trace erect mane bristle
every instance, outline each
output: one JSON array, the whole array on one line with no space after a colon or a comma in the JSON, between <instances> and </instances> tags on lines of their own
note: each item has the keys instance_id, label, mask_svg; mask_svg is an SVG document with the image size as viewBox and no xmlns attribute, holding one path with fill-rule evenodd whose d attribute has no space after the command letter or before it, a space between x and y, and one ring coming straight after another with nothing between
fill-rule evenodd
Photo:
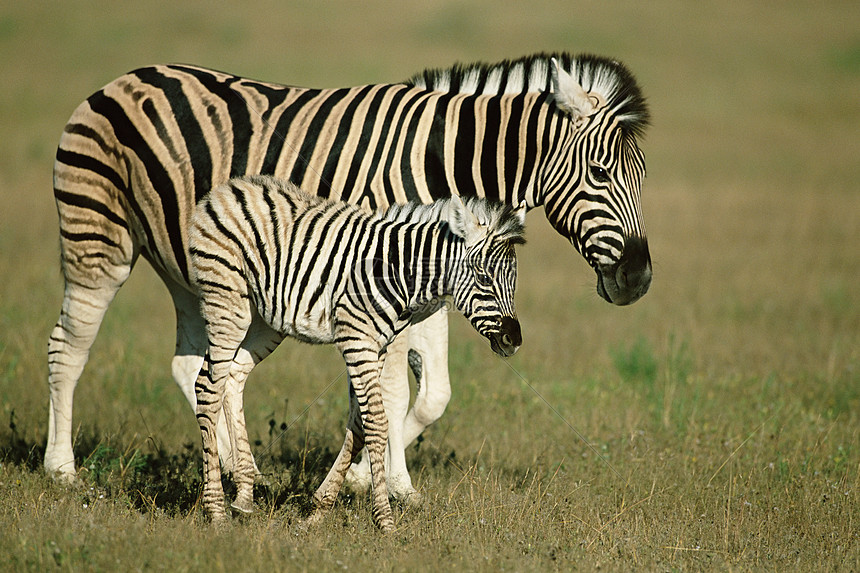
<instances>
[{"instance_id":1,"label":"erect mane bristle","mask_svg":"<svg viewBox=\"0 0 860 573\"><path fill-rule=\"evenodd\" d=\"M441 220L448 200L438 200L432 203L426 204L415 201L404 203L392 204L386 209L379 211L377 215L383 220L405 222L433 222Z\"/></svg>"},{"instance_id":2,"label":"erect mane bristle","mask_svg":"<svg viewBox=\"0 0 860 573\"><path fill-rule=\"evenodd\" d=\"M509 242L513 244L525 244L524 227L519 218L515 213L516 209L510 205L472 196L474 197L463 197L464 202L477 219L479 223L488 227L490 233L494 235L497 240ZM386 209L379 212L377 216L383 220L392 221L421 223L439 221L444 220L448 213L447 207L451 199L441 199L432 203L424 204L417 202L411 202L400 204L393 204Z\"/></svg>"},{"instance_id":3,"label":"erect mane bristle","mask_svg":"<svg viewBox=\"0 0 860 573\"><path fill-rule=\"evenodd\" d=\"M516 212L516 208L508 204L475 197L466 198L466 205L475 215L480 223L487 226L496 240L513 244L525 244L525 228Z\"/></svg>"},{"instance_id":4,"label":"erect mane bristle","mask_svg":"<svg viewBox=\"0 0 860 573\"><path fill-rule=\"evenodd\" d=\"M556 59L564 70L571 74L586 91L600 94L621 121L622 129L634 137L640 137L649 123L650 116L645 99L632 73L620 62L604 57L587 54L574 55L564 52L554 53L542 53L491 64L486 63L458 64L446 69L428 69L407 80L407 85L435 91L470 94L495 95L551 91L551 60Z\"/></svg>"}]
</instances>

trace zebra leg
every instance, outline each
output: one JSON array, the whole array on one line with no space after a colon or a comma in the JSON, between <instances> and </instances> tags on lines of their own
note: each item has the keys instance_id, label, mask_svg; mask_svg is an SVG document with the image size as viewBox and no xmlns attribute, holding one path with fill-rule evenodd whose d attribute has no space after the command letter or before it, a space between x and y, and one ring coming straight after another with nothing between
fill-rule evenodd
<instances>
[{"instance_id":1,"label":"zebra leg","mask_svg":"<svg viewBox=\"0 0 860 573\"><path fill-rule=\"evenodd\" d=\"M239 276L222 276L218 286L207 286L207 290L203 292L201 308L209 341L206 359L195 384L196 404L196 413L201 433L204 463L203 507L213 522L225 521L226 515L216 432L216 422L223 409L225 388L236 363L236 357L252 323L253 315L244 282ZM248 475L247 467L233 475L242 479ZM253 472L250 472L251 489L253 484ZM240 449L238 457L243 458L244 454ZM244 429L244 417L239 420ZM241 392L241 384L236 389Z\"/></svg>"},{"instance_id":2,"label":"zebra leg","mask_svg":"<svg viewBox=\"0 0 860 573\"><path fill-rule=\"evenodd\" d=\"M385 461L389 427L379 382L379 377L382 367L384 351L341 349L347 359L347 366L352 386L355 391L355 398L359 406L367 451L370 461L372 484L372 501L374 522L382 531L391 531L395 527L387 491Z\"/></svg>"},{"instance_id":3,"label":"zebra leg","mask_svg":"<svg viewBox=\"0 0 860 573\"><path fill-rule=\"evenodd\" d=\"M408 328L388 346L380 378L380 382L386 414L389 421L389 437L386 453L387 481L389 492L395 499L412 503L419 501L419 496L412 484L405 462L405 445L402 434L403 421L407 414L409 403L409 389L406 355L408 348ZM371 475L369 457L363 451L361 459L350 467L346 480L352 489L359 491L369 490L371 483Z\"/></svg>"},{"instance_id":4,"label":"zebra leg","mask_svg":"<svg viewBox=\"0 0 860 573\"><path fill-rule=\"evenodd\" d=\"M402 439L405 446L411 443L431 424L443 415L451 396L451 390L448 366L448 328L447 311L442 309L420 323L410 327L409 351L409 362L415 374L417 385L417 391L415 401L404 422Z\"/></svg>"},{"instance_id":5,"label":"zebra leg","mask_svg":"<svg viewBox=\"0 0 860 573\"><path fill-rule=\"evenodd\" d=\"M73 481L76 477L72 444L72 423L74 391L89 356L89 352L97 334L105 313L116 293L128 277L133 266L133 262L121 266L117 265L102 273L101 280L90 277L89 283L96 286L84 286L68 275L86 269L72 269L68 258L64 268L66 275L64 295L60 316L50 336L48 346L49 393L50 397L48 436L44 460L45 471L65 481Z\"/></svg>"},{"instance_id":6,"label":"zebra leg","mask_svg":"<svg viewBox=\"0 0 860 573\"><path fill-rule=\"evenodd\" d=\"M391 343L387 350L380 377L380 383L386 415L389 421L388 445L386 453L387 485L389 492L395 499L412 504L420 501L420 496L413 486L406 464L405 449L407 444L404 440L403 429L409 406L410 394L407 366L407 357L409 338L408 329Z\"/></svg>"},{"instance_id":7,"label":"zebra leg","mask_svg":"<svg viewBox=\"0 0 860 573\"><path fill-rule=\"evenodd\" d=\"M222 405L222 414L217 421L226 420L226 426L230 428L230 447L234 463L232 472L233 480L237 488L236 497L231 504L232 508L244 514L249 514L253 512L253 489L254 479L257 471L250 448L244 416L243 397L244 384L255 364L250 355L246 350L240 348L235 357L230 368L230 372L225 382L225 395Z\"/></svg>"},{"instance_id":8,"label":"zebra leg","mask_svg":"<svg viewBox=\"0 0 860 573\"><path fill-rule=\"evenodd\" d=\"M250 447L245 420L243 404L243 393L246 380L253 368L276 348L283 339L282 335L270 328L255 312L250 329L234 359L226 385L223 411L227 421L227 426L231 428L231 447L234 453L235 466L233 472L233 478L237 487L237 495L230 507L244 514L253 513L253 487L255 479L260 473L255 463Z\"/></svg>"},{"instance_id":9,"label":"zebra leg","mask_svg":"<svg viewBox=\"0 0 860 573\"><path fill-rule=\"evenodd\" d=\"M207 343L205 325L200 312L200 301L198 296L172 281L162 277L173 299L176 316L176 348L172 363L172 375L194 412L196 412L195 382L203 364ZM226 472L233 472L235 453L229 431L223 415L219 415L216 425L216 433L221 465ZM225 400L228 404L233 396L232 390L229 386L225 391Z\"/></svg>"},{"instance_id":10,"label":"zebra leg","mask_svg":"<svg viewBox=\"0 0 860 573\"><path fill-rule=\"evenodd\" d=\"M312 524L319 522L334 504L351 462L363 448L365 439L360 416L359 406L353 389L350 384L350 408L344 443L333 465L323 482L315 492L313 498L315 509L305 523Z\"/></svg>"},{"instance_id":11,"label":"zebra leg","mask_svg":"<svg viewBox=\"0 0 860 573\"><path fill-rule=\"evenodd\" d=\"M221 470L218 458L218 446L215 431L215 420L221 410L226 377L222 375L216 379L214 365L209 354L207 354L195 384L196 400L196 415L201 433L204 468L204 485L202 498L204 510L214 523L226 521L223 486L221 482Z\"/></svg>"}]
</instances>

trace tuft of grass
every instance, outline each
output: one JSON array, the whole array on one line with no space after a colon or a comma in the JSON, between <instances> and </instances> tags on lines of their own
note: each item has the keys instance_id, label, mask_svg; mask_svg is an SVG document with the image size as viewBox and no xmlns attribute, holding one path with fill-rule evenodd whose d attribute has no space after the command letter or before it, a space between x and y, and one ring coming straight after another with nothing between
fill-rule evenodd
<instances>
[{"instance_id":1,"label":"tuft of grass","mask_svg":"<svg viewBox=\"0 0 860 573\"><path fill-rule=\"evenodd\" d=\"M694 365L687 340L678 342L673 332L668 337L665 357L659 357L644 335L639 337L628 347L618 346L609 350L614 368L623 381L641 392L656 418L667 428L671 425L678 431L683 432L683 428L700 398L700 391L698 387L690 387L689 383Z\"/></svg>"},{"instance_id":2,"label":"tuft of grass","mask_svg":"<svg viewBox=\"0 0 860 573\"><path fill-rule=\"evenodd\" d=\"M634 343L627 348L619 347L609 350L613 363L619 375L627 382L635 382L643 384L652 395L655 391L654 387L657 381L658 367L658 361L650 344L644 336L639 336Z\"/></svg>"}]
</instances>

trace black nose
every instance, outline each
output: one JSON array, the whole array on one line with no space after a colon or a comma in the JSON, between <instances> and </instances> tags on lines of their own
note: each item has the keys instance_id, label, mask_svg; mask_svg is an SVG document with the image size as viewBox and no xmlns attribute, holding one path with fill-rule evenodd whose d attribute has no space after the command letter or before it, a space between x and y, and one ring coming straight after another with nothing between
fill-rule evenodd
<instances>
[{"instance_id":1,"label":"black nose","mask_svg":"<svg viewBox=\"0 0 860 573\"><path fill-rule=\"evenodd\" d=\"M629 294L632 303L646 293L650 285L652 277L651 260L647 240L639 237L629 237L625 242L624 250L620 259L616 273L618 287L620 292Z\"/></svg>"},{"instance_id":2,"label":"black nose","mask_svg":"<svg viewBox=\"0 0 860 573\"><path fill-rule=\"evenodd\" d=\"M597 289L600 296L609 302L618 305L625 305L633 303L643 296L649 289L652 278L651 260L647 240L640 237L628 237L625 241L622 256L617 263L609 265L599 265L595 268L598 280Z\"/></svg>"},{"instance_id":3,"label":"black nose","mask_svg":"<svg viewBox=\"0 0 860 573\"><path fill-rule=\"evenodd\" d=\"M502 342L509 346L522 346L522 341L521 328L517 319L509 317L502 317L501 322Z\"/></svg>"},{"instance_id":4,"label":"black nose","mask_svg":"<svg viewBox=\"0 0 860 573\"><path fill-rule=\"evenodd\" d=\"M500 329L498 333L494 333L489 337L493 351L502 356L508 357L514 354L522 344L522 338L520 325L517 319L510 317L502 317L500 321Z\"/></svg>"}]
</instances>

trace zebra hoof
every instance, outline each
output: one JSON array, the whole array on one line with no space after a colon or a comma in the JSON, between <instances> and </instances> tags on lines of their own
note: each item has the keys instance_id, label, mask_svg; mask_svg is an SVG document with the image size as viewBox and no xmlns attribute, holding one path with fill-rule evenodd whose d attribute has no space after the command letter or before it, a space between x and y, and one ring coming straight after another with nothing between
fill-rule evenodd
<instances>
[{"instance_id":1,"label":"zebra hoof","mask_svg":"<svg viewBox=\"0 0 860 573\"><path fill-rule=\"evenodd\" d=\"M222 508L222 509L214 511L208 512L207 516L212 526L218 528L225 527L229 524L229 520L227 517L226 511Z\"/></svg>"},{"instance_id":2,"label":"zebra hoof","mask_svg":"<svg viewBox=\"0 0 860 573\"><path fill-rule=\"evenodd\" d=\"M310 516L299 522L299 527L302 531L306 531L311 528L321 523L327 512L328 511L318 508L312 512Z\"/></svg>"},{"instance_id":3,"label":"zebra hoof","mask_svg":"<svg viewBox=\"0 0 860 573\"><path fill-rule=\"evenodd\" d=\"M243 517L248 516L254 513L254 507L253 502L244 502L237 500L231 504L232 513L234 517Z\"/></svg>"},{"instance_id":4,"label":"zebra hoof","mask_svg":"<svg viewBox=\"0 0 860 573\"><path fill-rule=\"evenodd\" d=\"M393 532L395 528L393 520L390 516L386 519L382 519L376 524L382 533L389 533Z\"/></svg>"},{"instance_id":5,"label":"zebra hoof","mask_svg":"<svg viewBox=\"0 0 860 573\"><path fill-rule=\"evenodd\" d=\"M79 484L78 474L74 471L70 471L56 470L47 472L54 482L60 484L68 486Z\"/></svg>"},{"instance_id":6,"label":"zebra hoof","mask_svg":"<svg viewBox=\"0 0 860 573\"><path fill-rule=\"evenodd\" d=\"M413 489L410 491L395 494L395 499L400 503L408 507L415 508L423 506L424 502L424 495Z\"/></svg>"}]
</instances>

